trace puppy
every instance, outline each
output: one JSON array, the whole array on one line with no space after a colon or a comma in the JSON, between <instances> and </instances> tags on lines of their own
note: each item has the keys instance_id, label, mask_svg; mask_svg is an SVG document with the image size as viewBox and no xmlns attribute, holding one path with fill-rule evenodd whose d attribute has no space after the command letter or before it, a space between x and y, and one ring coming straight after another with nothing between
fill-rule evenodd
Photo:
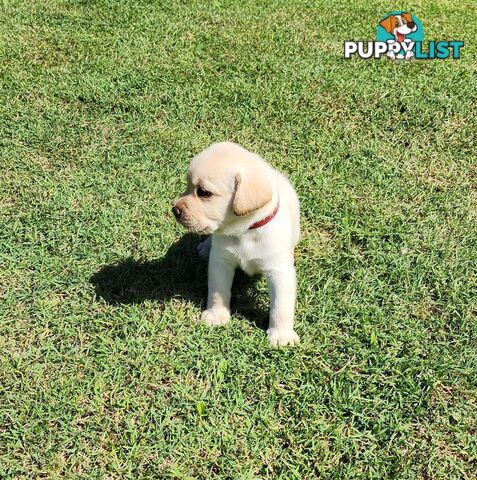
<instances>
[{"instance_id":1,"label":"puppy","mask_svg":"<svg viewBox=\"0 0 477 480\"><path fill-rule=\"evenodd\" d=\"M262 273L266 276L269 286L271 303L269 325L267 333L271 345L284 345L297 343L299 339L293 328L296 296L296 277L294 265L294 248L300 237L299 216L299 203L296 193L286 177L274 169L259 156L232 142L224 142L211 145L192 160L188 172L186 192L178 199L172 210L177 220L190 231L202 234L213 234L198 246L199 255L206 257L209 253L208 276L208 295L207 308L202 314L202 318L208 325L224 325L229 321L231 288L236 268L240 268L250 275Z\"/></svg>"},{"instance_id":2,"label":"puppy","mask_svg":"<svg viewBox=\"0 0 477 480\"><path fill-rule=\"evenodd\" d=\"M417 26L412 19L412 14L408 12L402 12L401 14L391 15L382 20L380 24L387 32L393 35L396 42L402 43L411 40L406 40L406 36L409 34L417 31ZM411 50L407 51L405 57L408 61L414 54ZM396 58L395 52L390 51L387 55L392 59ZM405 56L402 54L398 54L397 58L402 58Z\"/></svg>"}]
</instances>

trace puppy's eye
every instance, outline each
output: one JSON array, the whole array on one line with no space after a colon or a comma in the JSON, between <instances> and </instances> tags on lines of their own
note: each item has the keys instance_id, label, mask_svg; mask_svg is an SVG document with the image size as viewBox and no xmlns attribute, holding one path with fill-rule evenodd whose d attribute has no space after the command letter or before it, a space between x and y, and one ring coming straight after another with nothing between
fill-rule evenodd
<instances>
[{"instance_id":1,"label":"puppy's eye","mask_svg":"<svg viewBox=\"0 0 477 480\"><path fill-rule=\"evenodd\" d=\"M197 195L202 198L208 198L212 196L213 195L212 192L209 191L200 186L197 189Z\"/></svg>"}]
</instances>

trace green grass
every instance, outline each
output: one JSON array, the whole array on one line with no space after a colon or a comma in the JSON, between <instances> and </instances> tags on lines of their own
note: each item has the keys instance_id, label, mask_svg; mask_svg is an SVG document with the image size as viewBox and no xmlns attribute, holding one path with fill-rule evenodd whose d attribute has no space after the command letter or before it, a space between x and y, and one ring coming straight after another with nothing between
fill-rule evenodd
<instances>
[{"instance_id":1,"label":"green grass","mask_svg":"<svg viewBox=\"0 0 477 480\"><path fill-rule=\"evenodd\" d=\"M475 1L418 1L401 5L386 1L160 1L4 1L0 13L0 478L174 479L477 479L477 148L476 8ZM211 329L196 322L206 298L206 267L194 258L195 237L185 234L168 212L185 184L185 170L191 157L209 144L229 138L257 152L291 177L301 200L303 237L295 253L299 286L296 328L303 342L296 348L269 348L263 329L267 321L268 297L265 281L238 275L234 291L234 316L227 328ZM462 60L399 63L342 59L344 39L373 39L379 18L398 7L409 8L424 23L426 39L463 39Z\"/></svg>"}]
</instances>

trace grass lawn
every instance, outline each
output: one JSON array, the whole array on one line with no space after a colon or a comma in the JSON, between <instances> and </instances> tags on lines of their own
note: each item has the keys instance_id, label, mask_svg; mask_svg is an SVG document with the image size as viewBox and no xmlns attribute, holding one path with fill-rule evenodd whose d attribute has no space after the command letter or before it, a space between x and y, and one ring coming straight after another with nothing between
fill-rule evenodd
<instances>
[{"instance_id":1,"label":"grass lawn","mask_svg":"<svg viewBox=\"0 0 477 480\"><path fill-rule=\"evenodd\" d=\"M477 479L477 65L476 2L441 0L397 4L387 1L142 1L4 0L0 10L0 479L287 479ZM292 178L302 204L302 239L297 249L298 293L296 328L302 340L297 348L272 349L266 339L268 296L265 280L236 277L232 321L226 328L211 329L196 322L206 299L206 266L193 253L198 238L184 232L169 213L173 202L185 185L185 170L192 156L214 141L233 140L258 153ZM461 61L402 61L343 59L343 40L374 40L378 20L397 8L409 8L424 23L425 39L465 40Z\"/></svg>"}]
</instances>

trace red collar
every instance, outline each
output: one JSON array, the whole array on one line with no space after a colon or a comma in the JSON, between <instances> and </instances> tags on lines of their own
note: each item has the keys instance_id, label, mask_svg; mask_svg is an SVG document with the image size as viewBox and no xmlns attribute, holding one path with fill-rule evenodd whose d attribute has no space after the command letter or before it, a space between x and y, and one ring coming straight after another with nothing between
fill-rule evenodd
<instances>
[{"instance_id":1,"label":"red collar","mask_svg":"<svg viewBox=\"0 0 477 480\"><path fill-rule=\"evenodd\" d=\"M279 201L272 213L263 219L259 221L252 224L249 228L250 229L255 229L263 226L270 222L275 216L277 214L279 207Z\"/></svg>"}]
</instances>

